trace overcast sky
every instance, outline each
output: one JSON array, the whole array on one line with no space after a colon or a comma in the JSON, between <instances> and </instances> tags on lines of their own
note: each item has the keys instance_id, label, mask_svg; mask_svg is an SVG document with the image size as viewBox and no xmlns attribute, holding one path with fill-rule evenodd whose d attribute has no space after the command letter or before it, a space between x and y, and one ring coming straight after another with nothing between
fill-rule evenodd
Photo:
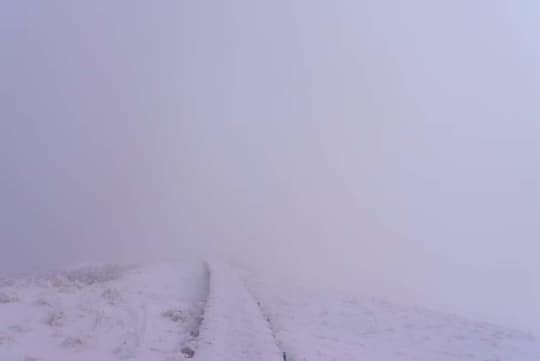
<instances>
[{"instance_id":1,"label":"overcast sky","mask_svg":"<svg viewBox=\"0 0 540 361\"><path fill-rule=\"evenodd\" d=\"M540 212L540 42L540 4L535 1L323 1L313 0L245 1L11 1L0 4L0 272L38 269L85 261L153 258L198 249L210 250L256 266L273 276L319 286L370 292L540 332Z\"/></svg>"}]
</instances>

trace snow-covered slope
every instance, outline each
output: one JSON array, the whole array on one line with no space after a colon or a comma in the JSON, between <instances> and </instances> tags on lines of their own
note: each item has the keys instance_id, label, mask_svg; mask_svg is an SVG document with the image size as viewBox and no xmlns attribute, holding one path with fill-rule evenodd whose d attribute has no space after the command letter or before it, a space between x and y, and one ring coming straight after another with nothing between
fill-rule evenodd
<instances>
[{"instance_id":1,"label":"snow-covered slope","mask_svg":"<svg viewBox=\"0 0 540 361\"><path fill-rule=\"evenodd\" d=\"M0 278L0 361L104 361L123 360L146 361L178 361L193 357L197 361L280 361L285 351L287 361L540 361L540 343L528 334L419 308L399 306L381 300L334 292L316 292L265 284L255 279L247 272L241 272L221 263L182 262L133 267L107 266L84 267L60 272L14 278Z\"/></svg>"},{"instance_id":2,"label":"snow-covered slope","mask_svg":"<svg viewBox=\"0 0 540 361\"><path fill-rule=\"evenodd\" d=\"M260 301L267 316L270 320L279 345L288 355L288 361L434 361L540 361L540 344L532 335L499 327L483 322L477 322L453 315L446 315L420 308L399 306L379 299L365 298L349 294L333 292L312 292L273 287L251 280L250 285Z\"/></svg>"},{"instance_id":3,"label":"snow-covered slope","mask_svg":"<svg viewBox=\"0 0 540 361\"><path fill-rule=\"evenodd\" d=\"M198 326L207 290L207 278L206 269L202 263L164 263L141 267L97 266L79 268L67 271L15 278L0 279L0 361L104 361L125 359L146 361L183 360L182 348L194 342L193 332Z\"/></svg>"}]
</instances>

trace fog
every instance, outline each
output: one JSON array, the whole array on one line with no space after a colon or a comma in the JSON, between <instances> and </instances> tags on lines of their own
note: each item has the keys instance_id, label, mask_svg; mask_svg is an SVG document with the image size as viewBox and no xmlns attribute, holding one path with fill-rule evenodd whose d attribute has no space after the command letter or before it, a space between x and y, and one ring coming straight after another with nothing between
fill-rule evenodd
<instances>
[{"instance_id":1,"label":"fog","mask_svg":"<svg viewBox=\"0 0 540 361\"><path fill-rule=\"evenodd\" d=\"M540 205L540 97L539 5L532 1L397 1L160 1L45 1L4 1L0 6L0 272L36 270L89 261L140 261L193 253L212 253L236 260L278 280L318 287L366 292L540 333L540 251L538 217Z\"/></svg>"}]
</instances>

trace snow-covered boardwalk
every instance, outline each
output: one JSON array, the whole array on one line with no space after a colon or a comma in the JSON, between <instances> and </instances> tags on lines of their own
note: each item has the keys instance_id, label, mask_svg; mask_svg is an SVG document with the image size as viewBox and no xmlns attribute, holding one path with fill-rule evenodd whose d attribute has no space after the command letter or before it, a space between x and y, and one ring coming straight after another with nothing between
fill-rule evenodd
<instances>
[{"instance_id":1,"label":"snow-covered boardwalk","mask_svg":"<svg viewBox=\"0 0 540 361\"><path fill-rule=\"evenodd\" d=\"M269 326L263 317L259 307L234 270L223 264L210 264L210 288L203 322L201 326L197 352L194 360L202 361L282 361L282 356L275 342Z\"/></svg>"}]
</instances>

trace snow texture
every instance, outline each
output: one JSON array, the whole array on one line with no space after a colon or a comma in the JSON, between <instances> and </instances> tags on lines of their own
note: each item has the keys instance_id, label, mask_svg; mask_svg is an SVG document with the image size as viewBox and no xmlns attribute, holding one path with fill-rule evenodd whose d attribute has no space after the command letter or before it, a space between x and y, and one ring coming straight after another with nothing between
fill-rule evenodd
<instances>
[{"instance_id":1,"label":"snow texture","mask_svg":"<svg viewBox=\"0 0 540 361\"><path fill-rule=\"evenodd\" d=\"M268 285L257 280L245 270L241 271L219 262L213 262L208 265L198 262L181 262L132 267L122 267L113 265L80 267L69 270L29 276L0 278L0 361L177 361L189 359L196 361L281 361L285 351L289 361L540 361L540 343L530 334L415 307L397 305L383 300L329 291L319 292Z\"/></svg>"},{"instance_id":2,"label":"snow texture","mask_svg":"<svg viewBox=\"0 0 540 361\"><path fill-rule=\"evenodd\" d=\"M384 300L336 292L315 292L295 289L273 288L250 279L249 284L261 302L265 313L270 320L280 348L287 352L287 361L359 361L364 360L395 361L540 361L540 343L530 334L456 316L443 314L422 308L396 305Z\"/></svg>"},{"instance_id":3,"label":"snow texture","mask_svg":"<svg viewBox=\"0 0 540 361\"><path fill-rule=\"evenodd\" d=\"M264 318L258 305L241 280L238 274L228 266L218 263L211 263L210 268L210 290L201 331L198 350L195 356L196 361L283 361L282 356L275 342L268 323Z\"/></svg>"},{"instance_id":4,"label":"snow texture","mask_svg":"<svg viewBox=\"0 0 540 361\"><path fill-rule=\"evenodd\" d=\"M192 331L198 328L207 290L207 272L201 263L185 262L181 264L173 263L163 263L144 267L88 266L60 272L12 278L4 277L0 282L0 361L108 361L117 360L163 361L184 360L182 349L196 342Z\"/></svg>"}]
</instances>

